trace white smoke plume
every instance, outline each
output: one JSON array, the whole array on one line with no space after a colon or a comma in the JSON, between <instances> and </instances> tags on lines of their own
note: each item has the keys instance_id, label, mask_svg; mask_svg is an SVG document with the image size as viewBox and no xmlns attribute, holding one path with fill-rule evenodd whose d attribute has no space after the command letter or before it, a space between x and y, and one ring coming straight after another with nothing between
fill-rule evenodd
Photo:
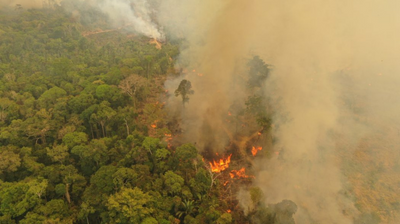
<instances>
[{"instance_id":1,"label":"white smoke plume","mask_svg":"<svg viewBox=\"0 0 400 224\"><path fill-rule=\"evenodd\" d=\"M164 38L163 34L158 27L151 18L152 11L147 0L100 0L95 2L99 9L111 18L112 21L117 25L127 24L132 25L135 31L146 36L160 40L163 40Z\"/></svg>"},{"instance_id":2,"label":"white smoke plume","mask_svg":"<svg viewBox=\"0 0 400 224\"><path fill-rule=\"evenodd\" d=\"M153 7L151 6L151 2L147 0L53 0L0 0L0 6L7 7L16 7L18 3L23 9L46 7L50 5L55 5L64 7L67 10L76 14L79 10L81 14L88 14L88 9L96 9L108 16L112 27L116 28L127 27L131 28L136 32L143 35L160 40L164 40L164 36L163 32L152 17L155 12Z\"/></svg>"},{"instance_id":3,"label":"white smoke plume","mask_svg":"<svg viewBox=\"0 0 400 224\"><path fill-rule=\"evenodd\" d=\"M111 25L115 28L120 28L124 27L132 29L136 32L143 35L160 40L164 40L164 34L153 18L152 18L155 11L148 0L77 0L65 1L65 0L60 4L70 11L80 11L80 13L87 13L85 9L93 9L98 10L108 16Z\"/></svg>"}]
</instances>

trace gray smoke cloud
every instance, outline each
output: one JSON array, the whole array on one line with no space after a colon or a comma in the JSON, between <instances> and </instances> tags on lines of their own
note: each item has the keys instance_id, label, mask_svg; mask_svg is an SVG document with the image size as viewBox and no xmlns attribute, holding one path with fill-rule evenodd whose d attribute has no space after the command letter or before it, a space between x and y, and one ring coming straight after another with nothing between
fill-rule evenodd
<instances>
[{"instance_id":1,"label":"gray smoke cloud","mask_svg":"<svg viewBox=\"0 0 400 224\"><path fill-rule=\"evenodd\" d=\"M185 139L196 142L201 150L210 146L215 150L221 152L229 141L229 136L223 128L226 112L234 102L244 103L246 93L237 71L245 68L244 58L255 53L274 68L264 90L265 96L269 98L274 112L272 134L277 141L269 149L276 153L272 159L260 158L253 169L256 173L255 184L263 190L266 196L265 203L276 203L286 199L294 201L299 208L295 218L298 223L351 223L362 212L377 212L384 223L395 223L399 215L390 207L383 209L378 202L393 203L400 199L397 189L399 152L397 142L400 118L399 113L399 60L400 15L396 12L400 2L392 0L383 1L275 1L269 0L233 1L186 1L169 0L161 2L159 18L161 24L178 37L185 38L187 45L182 50L180 65L190 70L197 69L165 83L170 92L176 89L181 79L185 78L191 81L195 92L184 110L179 107L179 98L171 98L169 104L173 113L181 113ZM385 170L375 176L378 183L373 190L360 176L370 177L365 172L379 165ZM361 165L356 169L348 169L353 163ZM377 192L377 188L390 193ZM198 72L204 74L200 78Z\"/></svg>"}]
</instances>

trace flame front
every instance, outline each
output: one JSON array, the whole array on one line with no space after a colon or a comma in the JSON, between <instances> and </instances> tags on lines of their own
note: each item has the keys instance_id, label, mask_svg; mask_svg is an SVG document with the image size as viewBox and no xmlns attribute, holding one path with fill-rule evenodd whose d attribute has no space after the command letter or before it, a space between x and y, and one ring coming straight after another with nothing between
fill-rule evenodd
<instances>
[{"instance_id":1,"label":"flame front","mask_svg":"<svg viewBox=\"0 0 400 224\"><path fill-rule=\"evenodd\" d=\"M257 147L253 146L251 152L254 157L257 153L257 152L262 150L262 147L260 146Z\"/></svg>"},{"instance_id":2,"label":"flame front","mask_svg":"<svg viewBox=\"0 0 400 224\"><path fill-rule=\"evenodd\" d=\"M168 133L164 134L167 142L171 141L173 138L172 139L172 134L166 134Z\"/></svg>"},{"instance_id":3,"label":"flame front","mask_svg":"<svg viewBox=\"0 0 400 224\"><path fill-rule=\"evenodd\" d=\"M171 141L173 140L172 135L173 134L165 133L164 135L165 137L165 141L167 142L167 146L170 150L171 146Z\"/></svg>"},{"instance_id":4,"label":"flame front","mask_svg":"<svg viewBox=\"0 0 400 224\"><path fill-rule=\"evenodd\" d=\"M153 129L157 128L157 124L158 120L154 120L152 124L150 125ZM158 102L157 103L158 105Z\"/></svg>"},{"instance_id":5,"label":"flame front","mask_svg":"<svg viewBox=\"0 0 400 224\"><path fill-rule=\"evenodd\" d=\"M219 162L214 160L212 161L214 162L209 162L211 169L211 171L215 173L219 173L224 170L228 168L229 166L230 161L232 154L225 159L220 159Z\"/></svg>"},{"instance_id":6,"label":"flame front","mask_svg":"<svg viewBox=\"0 0 400 224\"><path fill-rule=\"evenodd\" d=\"M233 178L237 177L240 178L244 178L255 177L253 176L249 176L245 174L245 169L244 167L239 170L232 170L230 173L230 177Z\"/></svg>"}]
</instances>

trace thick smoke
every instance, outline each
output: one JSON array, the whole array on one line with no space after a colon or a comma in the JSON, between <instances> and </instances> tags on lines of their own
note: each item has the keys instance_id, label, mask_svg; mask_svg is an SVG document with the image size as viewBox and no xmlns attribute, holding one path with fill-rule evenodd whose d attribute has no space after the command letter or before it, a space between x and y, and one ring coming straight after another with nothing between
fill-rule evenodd
<instances>
[{"instance_id":1,"label":"thick smoke","mask_svg":"<svg viewBox=\"0 0 400 224\"><path fill-rule=\"evenodd\" d=\"M382 1L274 1L270 0L230 1L193 0L187 1L168 0L161 3L159 19L164 26L178 37L187 39L187 46L182 51L181 66L197 72L188 71L179 78L165 83L169 91L174 91L182 78L191 80L195 93L182 111L178 99L172 100L172 108L178 108L184 120L184 136L197 144L202 149L209 147L221 152L230 138L221 128L224 116L234 102L244 102L245 92L237 71L243 69L243 59L252 54L257 54L274 67L272 75L265 83L266 97L270 98L274 113L272 134L277 140L272 149L277 155L271 159L261 159L256 166L256 184L263 189L266 196L266 203L276 203L286 199L292 200L300 207L295 216L297 223L351 223L358 213L344 186L349 182L343 171L344 157L362 150L366 138L374 139L373 147L378 147L378 153L394 155L388 163L383 165L388 172L394 172L395 163L399 156L395 131L399 131L399 76L400 42L400 15L396 12L400 3L394 0ZM395 223L395 215L386 215L385 222ZM386 198L378 193L377 200ZM204 74L200 78L196 73ZM393 188L399 188L394 183ZM397 192L393 197L399 197ZM363 168L358 172L363 173Z\"/></svg>"},{"instance_id":2,"label":"thick smoke","mask_svg":"<svg viewBox=\"0 0 400 224\"><path fill-rule=\"evenodd\" d=\"M152 21L151 17L152 11L147 0L101 0L93 2L99 7L99 9L103 12L110 17L115 25L132 25L136 32L140 33L146 36L160 40L164 39L162 32L160 32L156 24Z\"/></svg>"},{"instance_id":3,"label":"thick smoke","mask_svg":"<svg viewBox=\"0 0 400 224\"><path fill-rule=\"evenodd\" d=\"M160 40L164 40L164 35L163 33L152 17L154 13L154 7L151 7L151 1L145 0L53 0L0 0L0 7L3 6L14 7L18 4L26 9L31 8L37 8L55 5L64 7L68 11L73 12L74 15L83 14L87 17L90 17L90 10L97 10L108 16L110 24L107 24L115 28L121 28L123 27L132 29L136 32L143 35Z\"/></svg>"},{"instance_id":4,"label":"thick smoke","mask_svg":"<svg viewBox=\"0 0 400 224\"><path fill-rule=\"evenodd\" d=\"M242 40L242 33L247 33L245 20L252 21L248 18L244 18L246 3L242 1L238 7L233 3L234 8L222 14L217 13L221 10L226 10L227 2L216 3L212 1L188 1L179 5L179 10L173 18L163 14L160 15L160 21L165 23L166 28L181 37L186 38L188 46L182 50L180 65L190 70L183 76L193 83L195 94L190 96L190 100L183 112L183 124L184 136L189 141L195 142L200 149L210 149L216 152L223 152L230 138L222 127L230 107L233 101L244 102L245 94L241 91L241 87L233 75L240 59L248 54L248 48ZM172 7L167 10L160 10L160 12L174 11L177 1L164 1L162 7ZM174 90L181 79L177 79L166 84L170 91ZM179 103L177 100L171 104L180 111ZM172 24L179 24L182 18L183 22L180 26ZM231 24L235 24L235 28L231 29ZM243 43L239 47L236 43Z\"/></svg>"},{"instance_id":5,"label":"thick smoke","mask_svg":"<svg viewBox=\"0 0 400 224\"><path fill-rule=\"evenodd\" d=\"M143 35L160 40L164 39L163 33L152 17L155 12L153 8L148 0L73 0L67 1L65 0L60 4L66 8L66 9L76 13L78 11L88 17L89 10L97 10L103 13L108 17L111 24L114 28L120 28L125 27L126 29L131 28L136 32Z\"/></svg>"}]
</instances>

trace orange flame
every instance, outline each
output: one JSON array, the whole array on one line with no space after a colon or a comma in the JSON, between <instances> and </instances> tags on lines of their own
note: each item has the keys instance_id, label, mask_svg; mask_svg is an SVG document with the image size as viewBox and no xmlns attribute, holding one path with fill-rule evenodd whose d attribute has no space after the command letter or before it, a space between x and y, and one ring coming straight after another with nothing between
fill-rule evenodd
<instances>
[{"instance_id":1,"label":"orange flame","mask_svg":"<svg viewBox=\"0 0 400 224\"><path fill-rule=\"evenodd\" d=\"M261 146L255 147L253 145L251 152L254 157L257 153L257 152L262 150L262 147Z\"/></svg>"},{"instance_id":2,"label":"orange flame","mask_svg":"<svg viewBox=\"0 0 400 224\"><path fill-rule=\"evenodd\" d=\"M164 135L166 138L167 143L168 142L172 140L173 138L172 139L172 134L165 133Z\"/></svg>"},{"instance_id":3,"label":"orange flame","mask_svg":"<svg viewBox=\"0 0 400 224\"><path fill-rule=\"evenodd\" d=\"M224 186L226 186L229 182L230 181L226 181L223 185Z\"/></svg>"},{"instance_id":4,"label":"orange flame","mask_svg":"<svg viewBox=\"0 0 400 224\"><path fill-rule=\"evenodd\" d=\"M172 135L170 134L164 134L165 138L165 139L167 142L172 140Z\"/></svg>"},{"instance_id":5,"label":"orange flame","mask_svg":"<svg viewBox=\"0 0 400 224\"><path fill-rule=\"evenodd\" d=\"M245 169L244 167L239 170L232 170L230 173L230 177L232 178L236 177L240 178L244 178L255 177L253 176L249 176L245 174Z\"/></svg>"},{"instance_id":6,"label":"orange flame","mask_svg":"<svg viewBox=\"0 0 400 224\"><path fill-rule=\"evenodd\" d=\"M229 166L230 161L232 154L225 159L220 159L219 162L213 160L213 162L209 162L211 169L211 171L215 173L219 173L224 170L228 168Z\"/></svg>"},{"instance_id":7,"label":"orange flame","mask_svg":"<svg viewBox=\"0 0 400 224\"><path fill-rule=\"evenodd\" d=\"M154 120L153 123L153 124L149 125L153 128L157 128L157 124L158 120Z\"/></svg>"},{"instance_id":8,"label":"orange flame","mask_svg":"<svg viewBox=\"0 0 400 224\"><path fill-rule=\"evenodd\" d=\"M231 116L232 115L231 112L228 111L228 116Z\"/></svg>"},{"instance_id":9,"label":"orange flame","mask_svg":"<svg viewBox=\"0 0 400 224\"><path fill-rule=\"evenodd\" d=\"M231 210L229 209L228 208L227 213L231 213Z\"/></svg>"}]
</instances>

